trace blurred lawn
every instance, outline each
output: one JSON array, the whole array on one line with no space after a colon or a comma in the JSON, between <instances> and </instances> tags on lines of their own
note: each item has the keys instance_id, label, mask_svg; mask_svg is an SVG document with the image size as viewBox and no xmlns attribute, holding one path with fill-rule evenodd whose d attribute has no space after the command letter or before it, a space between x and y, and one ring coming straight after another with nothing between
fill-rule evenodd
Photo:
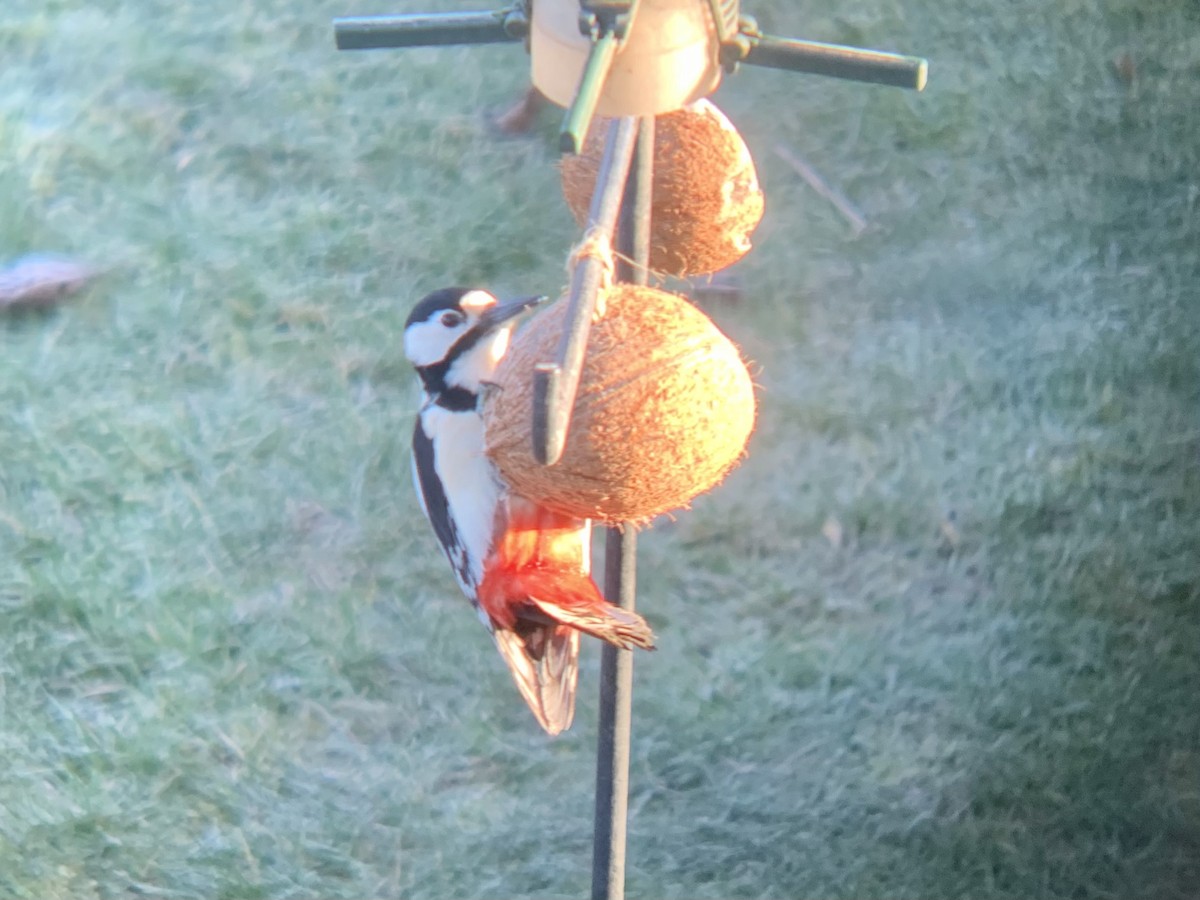
<instances>
[{"instance_id":1,"label":"blurred lawn","mask_svg":"<svg viewBox=\"0 0 1200 900\"><path fill-rule=\"evenodd\" d=\"M746 2L769 31L929 55L932 82L924 95L752 69L728 81L717 96L757 155L770 209L742 272L747 301L712 313L758 363L762 417L750 458L720 490L642 537L641 597L662 649L639 658L628 890L641 897L1195 897L1200 879L1200 312L1200 5L1166 0ZM407 451L413 393L398 337L410 303L435 286L476 281L503 293L558 289L574 228L556 190L551 115L535 141L491 142L479 112L513 98L526 82L525 60L515 47L337 55L328 22L335 14L477 8L438 0L275 2L6 0L0 12L0 256L66 250L112 268L95 290L57 313L0 322L0 897L566 897L588 889L597 654L588 647L577 726L557 742L540 736L437 554L409 489ZM860 238L772 152L780 142L803 155L865 210L874 227Z\"/></svg>"}]
</instances>

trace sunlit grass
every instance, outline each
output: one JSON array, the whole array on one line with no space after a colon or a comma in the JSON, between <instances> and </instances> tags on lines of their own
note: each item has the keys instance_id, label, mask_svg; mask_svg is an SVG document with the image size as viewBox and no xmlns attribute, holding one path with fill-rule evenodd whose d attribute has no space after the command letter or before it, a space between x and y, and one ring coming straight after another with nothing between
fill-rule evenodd
<instances>
[{"instance_id":1,"label":"sunlit grass","mask_svg":"<svg viewBox=\"0 0 1200 900\"><path fill-rule=\"evenodd\" d=\"M1200 271L1197 12L1185 3L829 4L747 1L768 30L929 55L932 85L923 96L754 69L730 79L717 98L747 135L768 195L768 214L741 272L746 300L711 312L756 362L762 414L749 459L718 492L642 536L641 606L660 636L660 651L639 657L630 831L631 897L1192 897L1200 880L1200 626L1200 327L1195 306ZM541 737L437 555L407 482L413 392L398 335L411 302L443 283L486 283L502 294L559 288L573 227L558 193L549 119L535 141L492 142L479 112L514 97L526 79L516 47L337 55L328 24L333 15L385 11L357 3L12 2L0 14L0 256L70 251L110 270L88 294L57 313L0 322L0 895L20 898L581 896L588 888L597 659L589 647L577 726L556 742ZM771 151L780 142L804 156L859 204L873 225L860 238ZM473 8L476 4L405 0L394 11Z\"/></svg>"}]
</instances>

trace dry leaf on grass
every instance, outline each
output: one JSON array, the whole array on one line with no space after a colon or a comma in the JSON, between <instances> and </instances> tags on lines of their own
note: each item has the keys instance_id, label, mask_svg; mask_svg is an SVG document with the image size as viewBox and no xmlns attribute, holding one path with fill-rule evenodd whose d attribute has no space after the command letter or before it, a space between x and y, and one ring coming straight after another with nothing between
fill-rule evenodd
<instances>
[{"instance_id":1,"label":"dry leaf on grass","mask_svg":"<svg viewBox=\"0 0 1200 900\"><path fill-rule=\"evenodd\" d=\"M98 270L87 264L65 257L45 255L28 255L13 261L0 269L0 311L33 308L45 308L80 290L98 274Z\"/></svg>"}]
</instances>

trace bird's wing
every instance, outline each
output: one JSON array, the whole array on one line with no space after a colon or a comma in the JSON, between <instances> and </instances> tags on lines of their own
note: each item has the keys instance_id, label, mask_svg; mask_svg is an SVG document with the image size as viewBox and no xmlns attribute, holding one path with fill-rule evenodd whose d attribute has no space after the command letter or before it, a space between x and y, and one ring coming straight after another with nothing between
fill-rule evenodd
<instances>
[{"instance_id":1,"label":"bird's wing","mask_svg":"<svg viewBox=\"0 0 1200 900\"><path fill-rule=\"evenodd\" d=\"M436 472L434 446L429 436L425 431L419 415L414 429L412 454L414 482L422 508L458 577L461 583L466 583L469 576L467 556L450 513L448 499L443 485Z\"/></svg>"},{"instance_id":2,"label":"bird's wing","mask_svg":"<svg viewBox=\"0 0 1200 900\"><path fill-rule=\"evenodd\" d=\"M569 727L573 719L578 670L579 632L567 626L519 621L514 628L497 628L494 634L497 646L511 673L519 691L541 726L549 735L557 735Z\"/></svg>"}]
</instances>

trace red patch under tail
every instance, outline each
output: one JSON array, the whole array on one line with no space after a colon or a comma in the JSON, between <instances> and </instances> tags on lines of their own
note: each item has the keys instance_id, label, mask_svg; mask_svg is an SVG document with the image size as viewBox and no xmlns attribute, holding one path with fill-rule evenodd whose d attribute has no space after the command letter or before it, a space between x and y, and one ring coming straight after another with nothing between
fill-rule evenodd
<instances>
[{"instance_id":1,"label":"red patch under tail","mask_svg":"<svg viewBox=\"0 0 1200 900\"><path fill-rule=\"evenodd\" d=\"M507 527L498 538L477 593L481 605L498 628L512 629L519 620L567 625L627 650L633 647L653 649L653 633L638 614L621 609L606 601L590 576L590 524L586 521L555 513L519 498L510 498Z\"/></svg>"},{"instance_id":2,"label":"red patch under tail","mask_svg":"<svg viewBox=\"0 0 1200 900\"><path fill-rule=\"evenodd\" d=\"M590 523L554 513L519 498L508 499L506 527L497 538L476 595L494 626L497 645L524 699L545 731L555 735L570 725L573 716L580 631L623 648L654 649L654 636L643 618L606 601L590 577Z\"/></svg>"}]
</instances>

